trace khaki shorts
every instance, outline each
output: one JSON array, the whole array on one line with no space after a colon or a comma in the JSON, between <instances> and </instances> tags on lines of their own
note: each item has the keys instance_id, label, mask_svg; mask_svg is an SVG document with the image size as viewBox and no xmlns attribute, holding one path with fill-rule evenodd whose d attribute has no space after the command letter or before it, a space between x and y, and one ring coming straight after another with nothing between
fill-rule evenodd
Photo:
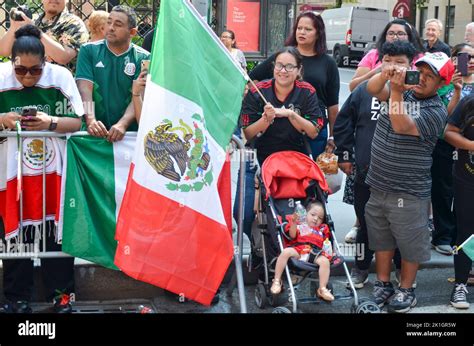
<instances>
[{"instance_id":1,"label":"khaki shorts","mask_svg":"<svg viewBox=\"0 0 474 346\"><path fill-rule=\"evenodd\" d=\"M404 193L387 193L371 188L371 193L370 198L365 208L365 217L367 225L369 244L369 248L374 251L387 251L399 248L402 259L411 262L418 263L430 260L431 254L430 234L428 224L430 201L429 199L423 199Z\"/></svg>"}]
</instances>

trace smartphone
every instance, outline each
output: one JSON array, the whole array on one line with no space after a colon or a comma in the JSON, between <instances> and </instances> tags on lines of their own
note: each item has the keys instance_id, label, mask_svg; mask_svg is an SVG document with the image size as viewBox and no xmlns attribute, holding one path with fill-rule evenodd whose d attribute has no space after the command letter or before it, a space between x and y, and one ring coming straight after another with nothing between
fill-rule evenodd
<instances>
[{"instance_id":1,"label":"smartphone","mask_svg":"<svg viewBox=\"0 0 474 346\"><path fill-rule=\"evenodd\" d=\"M141 72L147 71L146 72L148 73L149 70L150 60L142 60L141 63Z\"/></svg>"},{"instance_id":2,"label":"smartphone","mask_svg":"<svg viewBox=\"0 0 474 346\"><path fill-rule=\"evenodd\" d=\"M468 74L468 66L470 58L470 54L465 52L462 52L457 54L457 69L461 74L463 76L467 76Z\"/></svg>"},{"instance_id":3,"label":"smartphone","mask_svg":"<svg viewBox=\"0 0 474 346\"><path fill-rule=\"evenodd\" d=\"M27 106L29 107L24 107L22 110L22 116L26 116L35 117L37 114L37 108L35 107Z\"/></svg>"},{"instance_id":4,"label":"smartphone","mask_svg":"<svg viewBox=\"0 0 474 346\"><path fill-rule=\"evenodd\" d=\"M406 70L405 84L410 85L415 85L419 84L420 78L420 72L415 70L411 71L411 70L407 71Z\"/></svg>"}]
</instances>

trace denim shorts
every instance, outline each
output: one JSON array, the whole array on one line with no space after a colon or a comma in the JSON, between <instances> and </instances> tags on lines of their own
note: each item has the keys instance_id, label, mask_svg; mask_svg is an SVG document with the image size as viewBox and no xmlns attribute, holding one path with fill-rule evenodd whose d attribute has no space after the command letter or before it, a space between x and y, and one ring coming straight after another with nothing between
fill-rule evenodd
<instances>
[{"instance_id":1,"label":"denim shorts","mask_svg":"<svg viewBox=\"0 0 474 346\"><path fill-rule=\"evenodd\" d=\"M365 217L367 226L369 242L369 248L374 251L385 251L394 250L398 247L400 251L402 259L411 262L418 263L430 260L431 254L430 234L428 226L430 199L421 199L415 196L404 193L392 193L384 192L371 188L371 193L370 198L365 208Z\"/></svg>"}]
</instances>

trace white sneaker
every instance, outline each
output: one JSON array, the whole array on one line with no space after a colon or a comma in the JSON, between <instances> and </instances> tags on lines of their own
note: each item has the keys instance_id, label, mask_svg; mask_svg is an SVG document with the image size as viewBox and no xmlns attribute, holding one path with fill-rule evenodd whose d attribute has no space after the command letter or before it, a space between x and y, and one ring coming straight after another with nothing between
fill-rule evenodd
<instances>
[{"instance_id":1,"label":"white sneaker","mask_svg":"<svg viewBox=\"0 0 474 346\"><path fill-rule=\"evenodd\" d=\"M356 239L357 233L359 229L360 228L355 226L350 229L350 231L346 234L345 238L345 242L348 243L355 243L356 241Z\"/></svg>"}]
</instances>

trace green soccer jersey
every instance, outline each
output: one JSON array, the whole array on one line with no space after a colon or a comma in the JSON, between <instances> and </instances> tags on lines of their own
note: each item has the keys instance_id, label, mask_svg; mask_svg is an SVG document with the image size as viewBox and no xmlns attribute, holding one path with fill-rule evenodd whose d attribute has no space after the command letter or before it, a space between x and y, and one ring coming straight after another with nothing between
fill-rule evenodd
<instances>
[{"instance_id":1,"label":"green soccer jersey","mask_svg":"<svg viewBox=\"0 0 474 346\"><path fill-rule=\"evenodd\" d=\"M15 76L11 62L0 64L0 113L15 112L21 115L23 107L34 106L40 111L52 116L65 117L80 117L84 114L82 100L71 72L62 66L45 63L41 77L37 84L33 87L24 88L18 81Z\"/></svg>"},{"instance_id":2,"label":"green soccer jersey","mask_svg":"<svg viewBox=\"0 0 474 346\"><path fill-rule=\"evenodd\" d=\"M105 40L88 43L82 46L79 52L76 73L76 80L87 80L93 83L93 97L96 119L102 122L108 130L122 118L127 107L131 101L131 96L132 82L140 75L141 61L149 59L150 54L145 50L133 44L131 44L128 50L121 55L117 55L110 51ZM136 121L126 130L131 131L137 131L138 127Z\"/></svg>"}]
</instances>

